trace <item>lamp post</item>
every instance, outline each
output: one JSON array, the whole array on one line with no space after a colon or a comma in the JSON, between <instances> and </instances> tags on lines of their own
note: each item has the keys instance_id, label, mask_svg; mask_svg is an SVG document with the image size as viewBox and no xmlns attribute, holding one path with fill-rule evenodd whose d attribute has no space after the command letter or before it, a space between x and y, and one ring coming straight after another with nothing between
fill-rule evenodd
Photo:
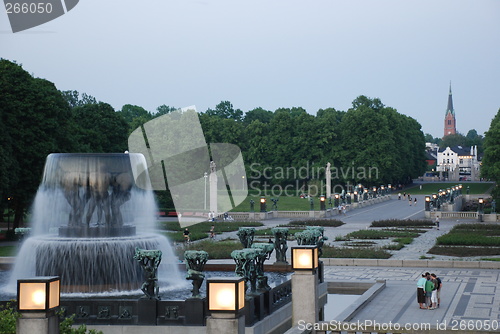
<instances>
[{"instance_id":1,"label":"lamp post","mask_svg":"<svg viewBox=\"0 0 500 334\"><path fill-rule=\"evenodd\" d=\"M484 200L483 198L479 198L478 200L479 204L478 209L478 220L479 222L483 222L483 210Z\"/></svg>"},{"instance_id":2,"label":"lamp post","mask_svg":"<svg viewBox=\"0 0 500 334\"><path fill-rule=\"evenodd\" d=\"M207 183L208 173L206 172L204 172L204 210L208 209L207 208Z\"/></svg>"},{"instance_id":3,"label":"lamp post","mask_svg":"<svg viewBox=\"0 0 500 334\"><path fill-rule=\"evenodd\" d=\"M245 189L245 177L243 174L242 179L242 190Z\"/></svg>"},{"instance_id":4,"label":"lamp post","mask_svg":"<svg viewBox=\"0 0 500 334\"><path fill-rule=\"evenodd\" d=\"M326 210L325 202L326 198L325 195L321 195L320 198L320 210L324 211L325 210Z\"/></svg>"},{"instance_id":5,"label":"lamp post","mask_svg":"<svg viewBox=\"0 0 500 334\"><path fill-rule=\"evenodd\" d=\"M425 196L425 211L430 211L431 196Z\"/></svg>"},{"instance_id":6,"label":"lamp post","mask_svg":"<svg viewBox=\"0 0 500 334\"><path fill-rule=\"evenodd\" d=\"M299 321L312 324L317 323L319 319L318 310L318 279L317 275L318 261L318 247L315 245L301 246L292 247L291 251L292 255L292 268L295 272L292 277L292 326L297 326Z\"/></svg>"},{"instance_id":7,"label":"lamp post","mask_svg":"<svg viewBox=\"0 0 500 334\"><path fill-rule=\"evenodd\" d=\"M260 212L266 212L266 199L265 197L261 197L260 202Z\"/></svg>"},{"instance_id":8,"label":"lamp post","mask_svg":"<svg viewBox=\"0 0 500 334\"><path fill-rule=\"evenodd\" d=\"M347 192L346 197L348 206L349 205L351 204L351 193L349 192Z\"/></svg>"},{"instance_id":9,"label":"lamp post","mask_svg":"<svg viewBox=\"0 0 500 334\"><path fill-rule=\"evenodd\" d=\"M17 321L17 334L30 334L34 333L41 334L48 334L59 333L59 327L58 318L55 311L59 306L60 302L60 278L56 276L52 277L38 277L27 279L19 279L17 282L17 290L18 310L22 315Z\"/></svg>"},{"instance_id":10,"label":"lamp post","mask_svg":"<svg viewBox=\"0 0 500 334\"><path fill-rule=\"evenodd\" d=\"M207 278L207 297L208 311L212 314L207 319L207 325L206 329L208 334L241 334L245 333L245 317L243 313L245 302L245 282L243 277L225 277L221 278Z\"/></svg>"},{"instance_id":11,"label":"lamp post","mask_svg":"<svg viewBox=\"0 0 500 334\"><path fill-rule=\"evenodd\" d=\"M335 193L334 196L334 206L337 207L339 206L340 195L337 193Z\"/></svg>"},{"instance_id":12,"label":"lamp post","mask_svg":"<svg viewBox=\"0 0 500 334\"><path fill-rule=\"evenodd\" d=\"M10 197L8 197L7 208L8 225L7 231L8 230L10 230L10 202L12 198Z\"/></svg>"},{"instance_id":13,"label":"lamp post","mask_svg":"<svg viewBox=\"0 0 500 334\"><path fill-rule=\"evenodd\" d=\"M356 191L354 191L354 201L355 203L358 202L358 192Z\"/></svg>"}]
</instances>

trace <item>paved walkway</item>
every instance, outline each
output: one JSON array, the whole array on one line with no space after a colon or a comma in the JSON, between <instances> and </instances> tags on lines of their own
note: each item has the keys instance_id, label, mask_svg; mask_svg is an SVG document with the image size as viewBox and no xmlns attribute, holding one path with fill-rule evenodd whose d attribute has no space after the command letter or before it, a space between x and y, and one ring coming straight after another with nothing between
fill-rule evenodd
<instances>
[{"instance_id":1,"label":"paved walkway","mask_svg":"<svg viewBox=\"0 0 500 334\"><path fill-rule=\"evenodd\" d=\"M439 268L430 269L426 268L397 268L375 267L325 267L325 279L329 281L333 280L348 281L386 280L386 288L378 295L350 321L355 322L376 321L380 323L397 323L402 324L428 323L433 327L442 326L451 327L466 323L472 323L473 329L479 329L489 322L500 330L500 271L484 269L478 270ZM435 272L443 281L440 307L435 310L420 310L416 298L416 282L424 271Z\"/></svg>"},{"instance_id":2,"label":"paved walkway","mask_svg":"<svg viewBox=\"0 0 500 334\"><path fill-rule=\"evenodd\" d=\"M489 325L491 329L500 330L500 271L491 269L426 268L365 267L329 266L325 269L325 280L330 281L365 281L386 280L386 288L379 294L351 320L363 322L368 321L380 323L419 324L436 328L460 329L467 325L469 329L485 329ZM373 220L390 219L424 219L424 196L417 196L417 206L409 206L407 201L397 199L394 195L392 200L348 212L346 216L335 217L346 223L341 226L324 230L330 242L334 241L336 236L367 228ZM457 223L474 223L474 221L441 220L440 230L432 229L418 237L409 245L398 251L394 251L391 259L417 260L423 255L439 260L457 260L472 261L478 258L461 258L431 255L426 253L435 243L437 237L448 232ZM425 271L436 273L443 281L440 309L432 310L420 310L416 298L416 282ZM264 220L265 228L288 223L289 219ZM297 243L288 242L289 249ZM273 257L268 263L274 263ZM325 319L326 321L343 319Z\"/></svg>"}]
</instances>

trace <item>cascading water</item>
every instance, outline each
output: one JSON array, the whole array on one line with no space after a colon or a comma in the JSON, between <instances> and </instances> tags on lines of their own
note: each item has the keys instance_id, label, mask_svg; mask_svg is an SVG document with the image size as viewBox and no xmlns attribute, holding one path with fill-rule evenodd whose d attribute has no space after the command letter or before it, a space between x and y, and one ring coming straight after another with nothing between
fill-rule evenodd
<instances>
[{"instance_id":1,"label":"cascading water","mask_svg":"<svg viewBox=\"0 0 500 334\"><path fill-rule=\"evenodd\" d=\"M126 154L52 154L47 157L43 178L33 205L31 236L24 241L17 257L10 281L6 288L7 291L15 291L17 279L36 276L61 276L62 291L72 293L108 293L138 290L143 280L142 270L137 262L133 259L135 248L161 250L163 254L158 274L160 287L173 289L186 285L186 281L182 278L178 269L178 262L166 237L154 233L154 223L157 210L154 198L149 182L145 159L141 154Z\"/></svg>"}]
</instances>

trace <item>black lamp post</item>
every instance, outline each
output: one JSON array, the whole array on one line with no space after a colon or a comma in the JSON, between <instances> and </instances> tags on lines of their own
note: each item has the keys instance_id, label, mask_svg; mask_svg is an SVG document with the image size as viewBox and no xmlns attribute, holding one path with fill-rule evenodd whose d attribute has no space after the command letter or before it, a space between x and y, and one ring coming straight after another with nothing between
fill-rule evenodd
<instances>
[{"instance_id":1,"label":"black lamp post","mask_svg":"<svg viewBox=\"0 0 500 334\"><path fill-rule=\"evenodd\" d=\"M326 211L325 202L326 198L325 195L321 195L320 198L320 210L324 211L325 209Z\"/></svg>"}]
</instances>

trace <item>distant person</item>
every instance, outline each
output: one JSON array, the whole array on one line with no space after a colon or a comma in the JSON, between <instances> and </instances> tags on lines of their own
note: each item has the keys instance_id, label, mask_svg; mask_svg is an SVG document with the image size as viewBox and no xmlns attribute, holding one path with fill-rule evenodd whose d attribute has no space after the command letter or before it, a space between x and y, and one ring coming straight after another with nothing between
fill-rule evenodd
<instances>
[{"instance_id":1,"label":"distant person","mask_svg":"<svg viewBox=\"0 0 500 334\"><path fill-rule=\"evenodd\" d=\"M409 194L408 197L409 206L412 206L412 200Z\"/></svg>"},{"instance_id":2,"label":"distant person","mask_svg":"<svg viewBox=\"0 0 500 334\"><path fill-rule=\"evenodd\" d=\"M190 241L190 232L188 228L185 228L184 233L183 231L184 241L187 243L191 242Z\"/></svg>"},{"instance_id":3,"label":"distant person","mask_svg":"<svg viewBox=\"0 0 500 334\"><path fill-rule=\"evenodd\" d=\"M415 196L414 201L414 206L417 206L417 199Z\"/></svg>"},{"instance_id":4,"label":"distant person","mask_svg":"<svg viewBox=\"0 0 500 334\"><path fill-rule=\"evenodd\" d=\"M435 222L437 230L439 230L440 222L439 223L439 219L440 218L436 217Z\"/></svg>"},{"instance_id":5,"label":"distant person","mask_svg":"<svg viewBox=\"0 0 500 334\"><path fill-rule=\"evenodd\" d=\"M209 231L209 236L211 239L215 239L215 225L212 225Z\"/></svg>"},{"instance_id":6,"label":"distant person","mask_svg":"<svg viewBox=\"0 0 500 334\"><path fill-rule=\"evenodd\" d=\"M403 193L403 198L406 199L406 192Z\"/></svg>"},{"instance_id":7,"label":"distant person","mask_svg":"<svg viewBox=\"0 0 500 334\"><path fill-rule=\"evenodd\" d=\"M401 193L398 193L398 200L401 200Z\"/></svg>"}]
</instances>

